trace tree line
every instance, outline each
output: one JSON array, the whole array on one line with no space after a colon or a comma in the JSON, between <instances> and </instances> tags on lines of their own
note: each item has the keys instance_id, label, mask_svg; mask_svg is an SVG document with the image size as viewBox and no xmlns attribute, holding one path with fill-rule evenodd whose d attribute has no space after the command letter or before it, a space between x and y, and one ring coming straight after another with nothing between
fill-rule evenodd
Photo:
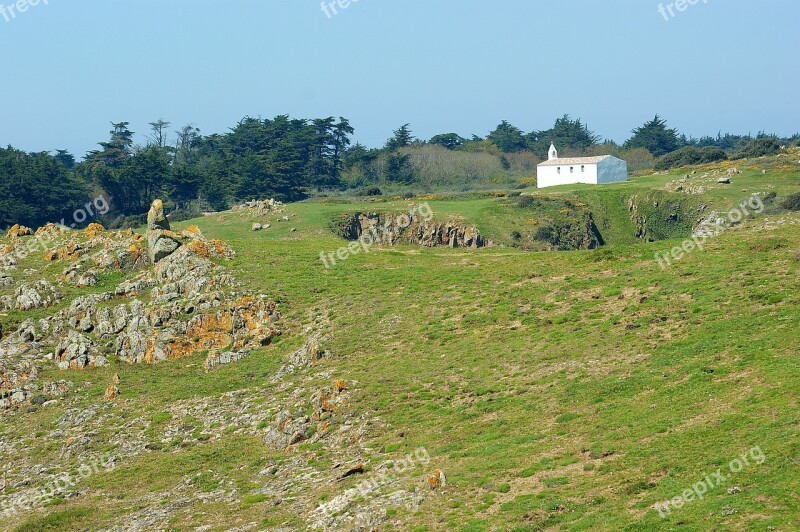
<instances>
[{"instance_id":1,"label":"tree line","mask_svg":"<svg viewBox=\"0 0 800 532\"><path fill-rule=\"evenodd\" d=\"M0 227L20 223L34 227L64 217L64 210L84 204L87 199L103 193L116 217L142 216L155 196L163 198L168 208L192 214L205 210L220 210L244 199L273 197L282 201L296 201L321 193L380 186L407 190L428 191L438 188L462 190L515 185L533 177L537 163L546 158L550 142L557 144L561 156L613 154L626 159L633 170L683 163L706 162L726 157L766 155L799 138L782 139L761 133L755 137L729 134L693 139L682 136L659 115L633 130L631 138L620 145L600 138L581 121L566 115L557 119L551 128L527 133L505 120L485 136L474 135L467 139L455 133L440 133L425 141L414 137L410 124L401 125L381 147L371 149L351 141L354 130L346 118L294 119L284 114L268 120L246 117L226 133L204 135L191 123L171 132L171 123L163 119L151 122L145 146L135 145L129 122L113 122L108 137L80 161L66 151L26 153L10 146L0 150Z\"/></svg>"}]
</instances>

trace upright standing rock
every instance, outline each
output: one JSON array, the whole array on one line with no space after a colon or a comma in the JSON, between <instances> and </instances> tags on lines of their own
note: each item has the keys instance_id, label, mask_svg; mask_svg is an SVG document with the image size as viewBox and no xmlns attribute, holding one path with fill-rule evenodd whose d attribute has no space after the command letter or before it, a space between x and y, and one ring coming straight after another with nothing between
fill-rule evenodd
<instances>
[{"instance_id":1,"label":"upright standing rock","mask_svg":"<svg viewBox=\"0 0 800 532\"><path fill-rule=\"evenodd\" d=\"M173 235L169 222L164 214L163 202L159 199L154 200L148 213L147 220L148 230L147 228L148 249L149 257L152 263L155 263L175 252L181 244Z\"/></svg>"},{"instance_id":2,"label":"upright standing rock","mask_svg":"<svg viewBox=\"0 0 800 532\"><path fill-rule=\"evenodd\" d=\"M170 225L164 213L163 203L161 199L157 199L152 202L151 207L148 213L147 220L148 230L171 230Z\"/></svg>"}]
</instances>

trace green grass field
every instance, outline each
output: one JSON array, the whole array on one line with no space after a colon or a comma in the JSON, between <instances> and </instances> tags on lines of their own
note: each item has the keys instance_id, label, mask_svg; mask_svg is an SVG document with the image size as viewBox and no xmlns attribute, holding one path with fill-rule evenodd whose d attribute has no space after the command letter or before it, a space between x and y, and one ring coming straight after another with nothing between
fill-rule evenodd
<instances>
[{"instance_id":1,"label":"green grass field","mask_svg":"<svg viewBox=\"0 0 800 532\"><path fill-rule=\"evenodd\" d=\"M56 459L63 442L52 436L56 419L68 409L99 404L112 373L121 375L122 401L103 407L106 418L86 443L92 449L118 449L127 430L151 434L155 449L122 461L113 471L86 479L74 497L60 499L0 526L18 530L92 530L123 525L134 510L163 505L187 477L186 503L164 515L163 529L188 530L207 523L216 531L256 522L256 529L304 529L309 522L288 504L277 505L260 491L264 467L300 457L311 470L328 470L333 464L320 449L305 445L286 452L269 449L259 437L239 432L233 417L214 426L198 423L196 414L181 420L191 438L170 444L159 443L177 405L203 401L254 414L293 395L269 382L284 360L304 342L304 327L325 322L331 356L320 368L290 377L313 388L339 378L353 384L350 410L382 421L360 444L377 462L426 448L432 460L405 480L428 495L418 510L392 509L380 530L794 530L800 528L800 350L797 343L799 324L800 213L749 218L662 271L653 256L679 244L687 234L647 244L634 237L626 198L658 191L724 211L755 192L776 192L779 197L800 190L800 170L785 161L752 162L728 187L713 185L700 196L678 195L665 187L688 172L678 171L600 188L581 186L534 192L583 202L595 215L607 245L593 251L527 252L507 245L477 250L378 246L325 269L318 256L346 244L327 227L335 216L360 210L403 211L408 202L388 198L370 202L318 201L289 205L290 220L256 233L250 231L251 216L230 212L192 221L209 237L224 239L238 254L226 267L250 288L275 298L284 314L281 340L257 354L208 375L202 371L203 354L152 366L128 366L112 360L112 367L67 375L50 369L45 377L78 381L79 389L56 405L0 416L0 441L10 444L8 459L24 456L60 470L78 466L77 458ZM489 196L424 198L438 219L460 218L500 244L511 244L510 233L538 214L520 211L515 198ZM679 496L719 468L728 479L662 518L653 506ZM312 501L328 501L361 479L309 487ZM765 459L732 473L728 463L756 447ZM447 488L430 492L425 477L437 468L447 475ZM234 486L237 496L204 502L196 494ZM2 316L7 325L22 321L19 312ZM96 290L119 281L107 278Z\"/></svg>"}]
</instances>

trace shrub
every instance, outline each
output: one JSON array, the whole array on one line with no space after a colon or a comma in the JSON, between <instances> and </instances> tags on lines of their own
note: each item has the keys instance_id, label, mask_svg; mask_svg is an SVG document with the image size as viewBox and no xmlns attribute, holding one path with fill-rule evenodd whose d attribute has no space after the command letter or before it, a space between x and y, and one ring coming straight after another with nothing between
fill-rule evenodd
<instances>
[{"instance_id":1,"label":"shrub","mask_svg":"<svg viewBox=\"0 0 800 532\"><path fill-rule=\"evenodd\" d=\"M200 215L199 213L183 209L177 209L168 215L168 218L171 224L172 223L180 222L190 220L199 217Z\"/></svg>"},{"instance_id":2,"label":"shrub","mask_svg":"<svg viewBox=\"0 0 800 532\"><path fill-rule=\"evenodd\" d=\"M724 151L720 148L716 147L711 147L697 148L689 146L663 156L658 159L654 166L656 170L666 170L683 166L704 164L722 161L728 158Z\"/></svg>"},{"instance_id":3,"label":"shrub","mask_svg":"<svg viewBox=\"0 0 800 532\"><path fill-rule=\"evenodd\" d=\"M777 139L770 137L766 137L762 138L754 139L744 146L734 157L734 159L753 158L765 156L776 155L780 152L781 147Z\"/></svg>"},{"instance_id":4,"label":"shrub","mask_svg":"<svg viewBox=\"0 0 800 532\"><path fill-rule=\"evenodd\" d=\"M527 208L531 206L534 202L534 198L532 196L526 195L524 196L520 196L518 202L518 206L521 208Z\"/></svg>"},{"instance_id":5,"label":"shrub","mask_svg":"<svg viewBox=\"0 0 800 532\"><path fill-rule=\"evenodd\" d=\"M119 216L108 221L102 218L101 221L106 228L110 230L116 230L141 227L147 224L147 214L141 214L143 215Z\"/></svg>"},{"instance_id":6,"label":"shrub","mask_svg":"<svg viewBox=\"0 0 800 532\"><path fill-rule=\"evenodd\" d=\"M384 194L378 186L369 186L367 187L363 187L357 190L356 193L359 196L380 196Z\"/></svg>"},{"instance_id":7,"label":"shrub","mask_svg":"<svg viewBox=\"0 0 800 532\"><path fill-rule=\"evenodd\" d=\"M793 211L800 211L800 192L793 194L788 196L782 203L782 207L788 210Z\"/></svg>"},{"instance_id":8,"label":"shrub","mask_svg":"<svg viewBox=\"0 0 800 532\"><path fill-rule=\"evenodd\" d=\"M557 242L558 238L558 233L556 229L549 225L543 225L538 228L534 238L537 240L543 241L551 243Z\"/></svg>"}]
</instances>

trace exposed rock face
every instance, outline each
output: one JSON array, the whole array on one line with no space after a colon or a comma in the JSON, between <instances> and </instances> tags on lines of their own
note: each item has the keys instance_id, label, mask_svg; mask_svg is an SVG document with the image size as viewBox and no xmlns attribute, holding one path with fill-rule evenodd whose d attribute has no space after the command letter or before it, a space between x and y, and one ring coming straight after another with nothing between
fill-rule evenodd
<instances>
[{"instance_id":1,"label":"exposed rock face","mask_svg":"<svg viewBox=\"0 0 800 532\"><path fill-rule=\"evenodd\" d=\"M727 228L729 222L722 217L720 213L713 211L700 220L692 235L693 238L706 238L716 236Z\"/></svg>"},{"instance_id":2,"label":"exposed rock face","mask_svg":"<svg viewBox=\"0 0 800 532\"><path fill-rule=\"evenodd\" d=\"M481 248L491 244L484 239L477 228L460 224L454 221L440 222L433 219L427 220L414 215L402 214L398 216L384 213L366 213L359 212L346 216L334 223L333 230L342 237L354 241L364 238L378 244L392 245L401 244L421 245L425 247L448 246L454 248Z\"/></svg>"},{"instance_id":3,"label":"exposed rock face","mask_svg":"<svg viewBox=\"0 0 800 532\"><path fill-rule=\"evenodd\" d=\"M128 326L116 338L116 354L120 360L131 363L151 363L188 356L196 352L206 350L210 352L206 365L208 369L243 358L243 354L222 353L226 349L247 351L267 345L280 333L270 325L272 316L278 314L274 303L262 299L244 298L227 307L208 314L198 314L186 322L179 318L182 309L171 306L153 306L146 314L143 307L133 308Z\"/></svg>"}]
</instances>

